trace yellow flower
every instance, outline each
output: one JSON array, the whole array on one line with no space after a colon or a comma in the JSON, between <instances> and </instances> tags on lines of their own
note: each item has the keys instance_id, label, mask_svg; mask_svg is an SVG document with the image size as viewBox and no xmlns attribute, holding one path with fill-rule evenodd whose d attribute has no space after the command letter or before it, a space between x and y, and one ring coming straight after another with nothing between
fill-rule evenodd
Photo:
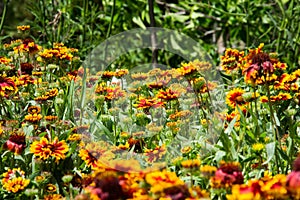
<instances>
[{"instance_id":1,"label":"yellow flower","mask_svg":"<svg viewBox=\"0 0 300 200\"><path fill-rule=\"evenodd\" d=\"M151 187L150 191L155 194L156 193L162 192L164 189L175 186L182 185L183 187L184 183L184 182L178 178L174 172L169 172L165 170L161 171L155 172L152 172L147 174L145 179L146 181Z\"/></svg>"},{"instance_id":2,"label":"yellow flower","mask_svg":"<svg viewBox=\"0 0 300 200\"><path fill-rule=\"evenodd\" d=\"M186 160L181 162L182 167L190 169L194 169L199 167L201 162L202 161L195 159L191 159L193 160Z\"/></svg>"},{"instance_id":3,"label":"yellow flower","mask_svg":"<svg viewBox=\"0 0 300 200\"><path fill-rule=\"evenodd\" d=\"M35 141L31 144L30 148L30 152L32 153L39 158L45 160L51 157L54 157L56 160L57 163L60 159L65 159L65 153L67 153L69 149L69 148L65 141L64 140L60 141L59 141L57 137L51 142L49 142L47 138L43 137L40 141Z\"/></svg>"},{"instance_id":4,"label":"yellow flower","mask_svg":"<svg viewBox=\"0 0 300 200\"><path fill-rule=\"evenodd\" d=\"M30 25L23 25L21 26L17 26L17 29L21 31L25 31L30 29Z\"/></svg>"},{"instance_id":5,"label":"yellow flower","mask_svg":"<svg viewBox=\"0 0 300 200\"><path fill-rule=\"evenodd\" d=\"M16 193L20 191L25 189L30 182L30 180L25 178L25 172L21 170L19 169L21 168L13 168L15 169L10 169L6 172L2 174L3 178L2 181L2 185L3 187L6 191Z\"/></svg>"},{"instance_id":6,"label":"yellow flower","mask_svg":"<svg viewBox=\"0 0 300 200\"><path fill-rule=\"evenodd\" d=\"M204 176L209 177L213 176L215 173L217 169L215 166L205 165L200 167L200 171Z\"/></svg>"},{"instance_id":7,"label":"yellow flower","mask_svg":"<svg viewBox=\"0 0 300 200\"><path fill-rule=\"evenodd\" d=\"M240 106L248 104L246 103L242 95L246 92L242 89L240 88L236 88L228 92L227 96L226 97L226 104L232 108L235 108L237 105Z\"/></svg>"},{"instance_id":8,"label":"yellow flower","mask_svg":"<svg viewBox=\"0 0 300 200\"><path fill-rule=\"evenodd\" d=\"M264 144L260 143L256 143L252 145L252 149L257 152L259 152L263 150L265 146Z\"/></svg>"}]
</instances>

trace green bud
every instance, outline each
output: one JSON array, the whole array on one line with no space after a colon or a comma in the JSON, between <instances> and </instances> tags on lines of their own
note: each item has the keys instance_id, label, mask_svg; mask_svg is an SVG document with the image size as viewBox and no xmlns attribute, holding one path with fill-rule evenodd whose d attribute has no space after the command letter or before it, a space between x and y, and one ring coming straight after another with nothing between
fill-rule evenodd
<instances>
[{"instance_id":1,"label":"green bud","mask_svg":"<svg viewBox=\"0 0 300 200\"><path fill-rule=\"evenodd\" d=\"M64 183L68 183L72 181L73 177L73 175L64 175L62 178L62 179Z\"/></svg>"}]
</instances>

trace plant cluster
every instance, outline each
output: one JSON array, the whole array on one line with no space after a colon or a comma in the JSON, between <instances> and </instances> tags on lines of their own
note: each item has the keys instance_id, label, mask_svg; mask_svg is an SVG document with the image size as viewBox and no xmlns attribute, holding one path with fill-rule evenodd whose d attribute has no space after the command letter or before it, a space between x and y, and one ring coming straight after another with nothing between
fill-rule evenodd
<instances>
[{"instance_id":1,"label":"plant cluster","mask_svg":"<svg viewBox=\"0 0 300 200\"><path fill-rule=\"evenodd\" d=\"M244 52L234 49L227 49L221 60L221 68L227 76L223 76L225 84L219 81L210 81L204 72L214 70L209 62L196 60L185 63L176 68L166 69L155 68L145 72L131 72L126 69L107 70L94 72L81 64L77 49L68 47L61 43L54 43L51 48L42 47L32 39L26 37L3 45L7 54L0 58L0 68L1 158L0 163L1 183L0 198L6 199L162 199L182 200L187 199L300 199L299 184L299 158L294 162L299 150L299 70L289 70L287 64L280 61L275 53L264 52L262 43L258 48ZM18 26L18 30L26 35L31 26ZM223 107L216 103L221 99L227 104Z\"/></svg>"}]
</instances>

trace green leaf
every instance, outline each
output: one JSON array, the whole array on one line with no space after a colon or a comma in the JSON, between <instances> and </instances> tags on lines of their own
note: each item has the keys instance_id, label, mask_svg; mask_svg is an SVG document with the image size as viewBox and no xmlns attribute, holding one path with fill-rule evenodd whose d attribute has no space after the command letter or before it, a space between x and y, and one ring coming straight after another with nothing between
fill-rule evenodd
<instances>
[{"instance_id":1,"label":"green leaf","mask_svg":"<svg viewBox=\"0 0 300 200\"><path fill-rule=\"evenodd\" d=\"M146 27L140 17L133 17L133 19L132 19L135 24L136 24L143 29L146 29Z\"/></svg>"},{"instance_id":2,"label":"green leaf","mask_svg":"<svg viewBox=\"0 0 300 200\"><path fill-rule=\"evenodd\" d=\"M275 154L275 152L276 142L272 142L270 143L269 143L266 145L267 159L262 165L266 165L267 164L271 161Z\"/></svg>"}]
</instances>

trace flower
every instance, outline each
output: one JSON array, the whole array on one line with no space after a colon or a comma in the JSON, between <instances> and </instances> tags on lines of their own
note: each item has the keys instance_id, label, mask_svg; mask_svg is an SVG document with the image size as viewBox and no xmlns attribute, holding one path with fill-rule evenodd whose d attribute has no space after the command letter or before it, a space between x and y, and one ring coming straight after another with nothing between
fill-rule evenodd
<instances>
[{"instance_id":1,"label":"flower","mask_svg":"<svg viewBox=\"0 0 300 200\"><path fill-rule=\"evenodd\" d=\"M28 113L33 114L39 114L41 110L42 109L38 106L30 106L28 109Z\"/></svg>"},{"instance_id":2,"label":"flower","mask_svg":"<svg viewBox=\"0 0 300 200\"><path fill-rule=\"evenodd\" d=\"M166 188L170 188L176 186L184 186L184 182L180 179L178 178L174 172L169 172L165 170L161 171L153 172L147 173L145 179L147 183L151 186L150 191L151 192L155 194L158 193L163 192Z\"/></svg>"},{"instance_id":3,"label":"flower","mask_svg":"<svg viewBox=\"0 0 300 200\"><path fill-rule=\"evenodd\" d=\"M261 152L265 147L265 145L261 143L256 143L252 145L252 147L253 151L257 152Z\"/></svg>"},{"instance_id":4,"label":"flower","mask_svg":"<svg viewBox=\"0 0 300 200\"><path fill-rule=\"evenodd\" d=\"M234 49L228 48L227 50L226 48L225 55L223 56L221 56L221 66L222 70L223 70L228 74L229 74L234 70L235 70L239 69L240 65L241 65L243 60L244 52L241 52L236 49Z\"/></svg>"},{"instance_id":5,"label":"flower","mask_svg":"<svg viewBox=\"0 0 300 200\"><path fill-rule=\"evenodd\" d=\"M31 63L21 63L21 71L22 75L26 74L31 75L34 67L33 66Z\"/></svg>"},{"instance_id":6,"label":"flower","mask_svg":"<svg viewBox=\"0 0 300 200\"><path fill-rule=\"evenodd\" d=\"M217 170L214 177L211 178L211 184L213 188L227 188L233 185L234 184L242 184L244 181L243 175L240 169L240 167L239 163L235 162L229 162L227 163L223 161L221 161L220 166Z\"/></svg>"},{"instance_id":7,"label":"flower","mask_svg":"<svg viewBox=\"0 0 300 200\"><path fill-rule=\"evenodd\" d=\"M262 51L264 44L260 44L258 48L254 49L250 49L248 55L244 57L245 65L241 66L242 70L242 72L245 76L245 79L244 77L246 83L259 84L263 84L267 82L271 82L276 80L277 76L274 73L279 70L283 70L287 67L285 63L282 63L276 58L270 54L266 53Z\"/></svg>"},{"instance_id":8,"label":"flower","mask_svg":"<svg viewBox=\"0 0 300 200\"><path fill-rule=\"evenodd\" d=\"M194 159L190 160L185 160L181 162L181 166L184 168L191 169L196 169L200 167L201 161L197 159Z\"/></svg>"},{"instance_id":9,"label":"flower","mask_svg":"<svg viewBox=\"0 0 300 200\"><path fill-rule=\"evenodd\" d=\"M43 199L46 200L63 200L66 198L62 198L64 197L60 194L47 194L49 195L44 195Z\"/></svg>"},{"instance_id":10,"label":"flower","mask_svg":"<svg viewBox=\"0 0 300 200\"><path fill-rule=\"evenodd\" d=\"M158 95L157 93L157 98L162 99L167 101L172 100L173 100L177 99L180 95L179 93L170 89L162 90L163 89L159 90Z\"/></svg>"},{"instance_id":11,"label":"flower","mask_svg":"<svg viewBox=\"0 0 300 200\"><path fill-rule=\"evenodd\" d=\"M228 200L259 200L263 199L263 193L262 191L263 181L259 180L250 180L247 184L237 185L233 185L232 190L232 194L226 196Z\"/></svg>"},{"instance_id":12,"label":"flower","mask_svg":"<svg viewBox=\"0 0 300 200\"><path fill-rule=\"evenodd\" d=\"M84 189L86 192L90 194L92 200L93 199L109 200L114 199L123 199L124 195L120 182L116 173L114 172L105 172L101 173L98 173L94 174L94 177L92 182L89 186Z\"/></svg>"},{"instance_id":13,"label":"flower","mask_svg":"<svg viewBox=\"0 0 300 200\"><path fill-rule=\"evenodd\" d=\"M211 177L215 175L215 173L217 170L218 169L214 166L206 165L200 167L200 172L201 172L203 176L207 177Z\"/></svg>"},{"instance_id":14,"label":"flower","mask_svg":"<svg viewBox=\"0 0 300 200\"><path fill-rule=\"evenodd\" d=\"M51 193L56 192L57 189L55 185L50 183L51 184L47 184L45 189L46 189L47 192Z\"/></svg>"},{"instance_id":15,"label":"flower","mask_svg":"<svg viewBox=\"0 0 300 200\"><path fill-rule=\"evenodd\" d=\"M160 159L161 159L164 154L166 153L166 149L165 145L160 146L154 147L156 148L152 150L148 149L145 150L145 154L148 158L147 159L148 162L155 162Z\"/></svg>"},{"instance_id":16,"label":"flower","mask_svg":"<svg viewBox=\"0 0 300 200\"><path fill-rule=\"evenodd\" d=\"M92 142L83 147L79 152L79 156L84 162L85 160L86 165L92 168L93 169L98 169L96 170L104 169L104 163L107 162L115 157L115 155L108 149L110 148L109 144L103 141L98 141L100 142Z\"/></svg>"},{"instance_id":17,"label":"flower","mask_svg":"<svg viewBox=\"0 0 300 200\"><path fill-rule=\"evenodd\" d=\"M10 150L10 151L15 153L16 154L21 154L26 147L25 136L26 135L22 132L13 132L13 133L6 142L3 147L6 149Z\"/></svg>"},{"instance_id":18,"label":"flower","mask_svg":"<svg viewBox=\"0 0 300 200\"><path fill-rule=\"evenodd\" d=\"M69 148L65 141L63 140L61 141L60 142L56 136L52 142L48 141L48 139L44 137L39 141L35 141L31 144L30 148L30 152L32 153L40 159L45 160L46 160L51 157L53 157L56 159L56 163L57 162L62 159L65 159L65 153L67 153L69 149Z\"/></svg>"},{"instance_id":19,"label":"flower","mask_svg":"<svg viewBox=\"0 0 300 200\"><path fill-rule=\"evenodd\" d=\"M0 96L8 98L6 97L8 97L13 94L15 94L18 90L18 89L15 83L12 78L7 77L2 75L0 75Z\"/></svg>"},{"instance_id":20,"label":"flower","mask_svg":"<svg viewBox=\"0 0 300 200\"><path fill-rule=\"evenodd\" d=\"M228 94L226 96L226 104L232 108L235 108L238 104L238 106L242 106L247 104L244 99L242 95L246 92L242 89L240 88L236 88L228 92Z\"/></svg>"},{"instance_id":21,"label":"flower","mask_svg":"<svg viewBox=\"0 0 300 200\"><path fill-rule=\"evenodd\" d=\"M285 101L290 99L293 97L288 93L284 93L280 92L279 94L274 96L270 96L270 97L270 102ZM262 97L260 99L262 103L265 103L269 102L269 100L267 96L260 96Z\"/></svg>"},{"instance_id":22,"label":"flower","mask_svg":"<svg viewBox=\"0 0 300 200\"><path fill-rule=\"evenodd\" d=\"M21 26L17 26L17 29L21 31L25 31L30 29L30 25L23 25Z\"/></svg>"},{"instance_id":23,"label":"flower","mask_svg":"<svg viewBox=\"0 0 300 200\"><path fill-rule=\"evenodd\" d=\"M16 193L20 191L25 189L30 182L30 180L25 178L25 172L23 171L19 168L15 168L11 169L8 169L8 171L2 174L3 178L2 179L2 185L3 187L6 191Z\"/></svg>"}]
</instances>

